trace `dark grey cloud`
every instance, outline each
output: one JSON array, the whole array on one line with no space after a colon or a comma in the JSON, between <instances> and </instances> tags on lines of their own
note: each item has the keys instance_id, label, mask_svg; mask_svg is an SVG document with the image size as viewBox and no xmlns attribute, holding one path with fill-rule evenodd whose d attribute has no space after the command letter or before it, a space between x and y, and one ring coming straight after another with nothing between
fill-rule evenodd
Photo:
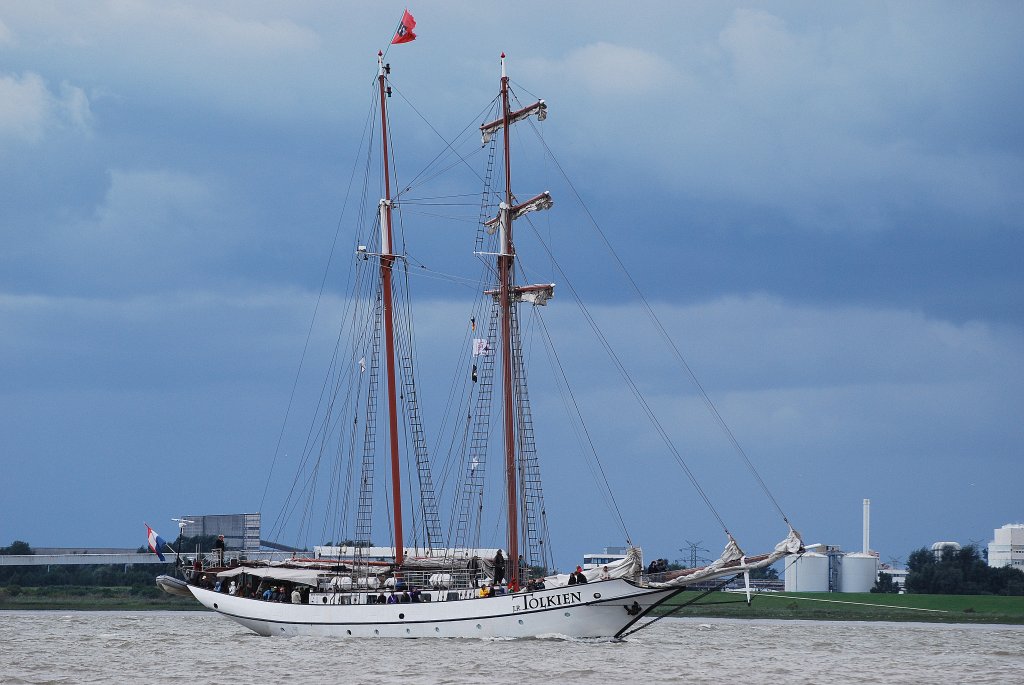
<instances>
[{"instance_id":1,"label":"dark grey cloud","mask_svg":"<svg viewBox=\"0 0 1024 685\"><path fill-rule=\"evenodd\" d=\"M628 14L595 11L591 3L519 4L498 46L480 24L498 4L455 2L417 11L419 40L388 52L394 67L393 125L403 179L429 163L440 142L419 115L450 137L475 121L497 87L497 54L505 49L518 96L546 98L552 114L541 130L606 235L679 342L745 447L814 538L857 547L860 498L874 498L884 558L940 538L977 539L1014 517L1020 403L1024 159L1019 78L1024 11L1004 3L865 5L638 2ZM0 33L0 353L0 434L17 495L0 504L0 535L41 544L122 544L137 533L137 521L218 507L249 511L264 484L297 361L339 217L355 211L344 199L373 93L374 57L396 18L375 7L351 3L168 5L141 1L100 5L4 4ZM547 317L582 392L637 534L649 534L648 553L670 557L684 535L711 538L716 524L696 506L681 474L637 486L634 465L652 469L663 451L599 354L578 345L588 335L564 286L567 277L598 314L716 500L730 501L741 474L687 383L643 326L630 292L549 160L523 152L517 160L516 188L554 191L557 209L533 224L559 256L560 274L524 226L520 235L529 277L561 284ZM553 458L550 509L589 534L562 547L566 563L591 548L617 542L597 500L578 508L574 488L591 477L571 440L550 371L535 373L538 430ZM410 204L402 210L410 253L435 272L474 277L477 265L466 266L476 207L435 210ZM418 331L424 352L425 387L444 387L461 341L468 293L434 277L413 281L425 310ZM332 347L354 234L341 233L306 371L320 370ZM726 518L760 545L780 537L757 492L745 492ZM651 531L649 523L681 495L686 503L685 530ZM49 501L72 501L100 517L89 521L59 507L38 508L43 486ZM302 379L303 403L315 401L318 379ZM115 469L129 486L127 494L112 485ZM948 497L966 503L963 510L940 506Z\"/></svg>"}]
</instances>

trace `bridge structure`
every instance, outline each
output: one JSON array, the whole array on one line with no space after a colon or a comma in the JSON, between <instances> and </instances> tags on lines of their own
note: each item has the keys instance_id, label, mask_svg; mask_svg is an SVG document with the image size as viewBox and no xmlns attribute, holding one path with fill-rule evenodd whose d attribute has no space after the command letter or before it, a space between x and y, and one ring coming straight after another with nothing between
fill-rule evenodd
<instances>
[{"instance_id":1,"label":"bridge structure","mask_svg":"<svg viewBox=\"0 0 1024 685\"><path fill-rule=\"evenodd\" d=\"M148 551L139 553L136 549L102 548L36 548L33 555L0 555L0 567L13 566L105 565L174 565L174 551L164 550L165 561L161 561L156 554ZM292 556L290 551L243 551L244 558L251 560L282 560ZM183 550L181 557L191 559L195 557L195 552ZM240 556L237 550L228 550L228 557ZM210 556L206 552L203 557Z\"/></svg>"},{"instance_id":2,"label":"bridge structure","mask_svg":"<svg viewBox=\"0 0 1024 685\"><path fill-rule=\"evenodd\" d=\"M173 553L164 555L167 561L161 561L157 555L151 552L142 553L127 550L119 552L96 552L90 551L34 554L30 555L0 555L0 567L11 566L89 565L112 565L173 564Z\"/></svg>"}]
</instances>

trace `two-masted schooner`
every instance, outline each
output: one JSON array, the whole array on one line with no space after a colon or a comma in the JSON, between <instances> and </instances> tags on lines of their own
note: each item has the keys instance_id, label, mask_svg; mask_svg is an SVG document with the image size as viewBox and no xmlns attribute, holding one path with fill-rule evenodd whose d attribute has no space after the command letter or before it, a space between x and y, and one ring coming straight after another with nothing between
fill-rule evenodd
<instances>
[{"instance_id":1,"label":"two-masted schooner","mask_svg":"<svg viewBox=\"0 0 1024 685\"><path fill-rule=\"evenodd\" d=\"M405 310L394 303L395 274L403 258L395 237L388 103L391 92L389 65L379 53L376 80L383 195L368 222L375 226L373 244L358 247L358 260L374 265L374 287L366 291L373 301L364 310L373 320L349 362L353 374L370 387L350 403L366 409L360 435L351 434L360 507L369 503L373 453L385 451L389 462L389 508L392 544L389 559L368 554L369 514L359 509L355 542L315 558L272 564L233 562L225 567L188 569L188 590L205 606L264 636L305 635L349 637L521 637L555 635L614 639L632 631L657 608L695 583L742 575L802 550L801 540L790 526L787 537L770 553L746 557L729 534L724 554L711 565L653 577L645 573L640 549L632 545L621 562L571 575L554 573L542 541L548 527L539 490L539 476L519 337L518 307L543 305L554 295L554 284L517 284L514 227L519 218L553 206L547 191L520 202L511 189L511 128L519 122L548 116L543 99L522 107L513 104L503 53L496 117L479 127L484 146L502 141L487 166L502 171L504 186L489 194L497 201L496 212L478 222L483 235L491 236L491 252L482 246L476 252L488 259L493 280L479 298L493 314L474 340L473 387L480 408L472 410L458 499L462 507L444 540L426 446L420 430L408 337L396 320ZM473 546L469 533L477 501L492 401L500 420L505 538L497 559ZM417 481L423 505L416 516L426 535L410 546L404 514L408 508L402 485ZM383 439L378 442L375 421L379 393L386 423ZM401 457L403 443L414 455L414 475ZM412 415L413 430L400 426L401 419Z\"/></svg>"}]
</instances>

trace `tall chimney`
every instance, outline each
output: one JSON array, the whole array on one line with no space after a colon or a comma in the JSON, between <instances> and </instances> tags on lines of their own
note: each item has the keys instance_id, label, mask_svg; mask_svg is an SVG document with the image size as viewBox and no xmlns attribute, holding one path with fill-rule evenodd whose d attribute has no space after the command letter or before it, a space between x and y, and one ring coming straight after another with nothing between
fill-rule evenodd
<instances>
[{"instance_id":1,"label":"tall chimney","mask_svg":"<svg viewBox=\"0 0 1024 685\"><path fill-rule=\"evenodd\" d=\"M863 553L867 554L870 550L870 546L869 542L870 538L870 499L864 498L863 503Z\"/></svg>"}]
</instances>

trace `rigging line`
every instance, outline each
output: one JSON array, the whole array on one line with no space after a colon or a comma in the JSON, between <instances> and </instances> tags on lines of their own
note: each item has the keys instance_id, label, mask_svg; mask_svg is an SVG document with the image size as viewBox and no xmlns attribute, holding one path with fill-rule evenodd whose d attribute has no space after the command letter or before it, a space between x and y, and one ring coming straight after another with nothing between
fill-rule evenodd
<instances>
[{"instance_id":1,"label":"rigging line","mask_svg":"<svg viewBox=\"0 0 1024 685\"><path fill-rule=\"evenodd\" d=\"M454 423L461 424L462 417L467 414L471 414L468 410L472 403L472 388L466 389L471 380L466 373L470 349L470 338L472 331L467 327L462 340L448 392L436 440L434 444L433 453L440 455L443 437L447 432L447 427L450 420ZM439 488L445 490L454 459L453 452L458 432L453 429L444 461L441 466L441 476L439 480ZM456 396L461 398L456 405ZM463 434L463 444L467 438ZM461 386L464 392L458 392Z\"/></svg>"},{"instance_id":2,"label":"rigging line","mask_svg":"<svg viewBox=\"0 0 1024 685\"><path fill-rule=\"evenodd\" d=\"M293 383L275 450L264 491L261 498L259 510L263 509L275 465L278 458L286 426L294 400L300 375L309 346L317 314L323 294L346 211L360 156L357 153L349 179L341 212L338 219L334 236L332 241L313 312L301 355L299 365ZM360 150L367 139L367 134L373 114L372 104L371 109L367 116L359 146Z\"/></svg>"},{"instance_id":3,"label":"rigging line","mask_svg":"<svg viewBox=\"0 0 1024 685\"><path fill-rule=\"evenodd\" d=\"M460 160L480 181L484 180L479 174L456 149L453 144L475 126L475 121L479 121L483 114L492 109L499 98L497 96L480 111L476 116L450 143L396 86L393 89L435 134L445 144L446 148ZM423 174L430 165L429 165L410 181L410 185L415 182L418 177ZM429 163L432 164L446 152L442 151Z\"/></svg>"},{"instance_id":4,"label":"rigging line","mask_svg":"<svg viewBox=\"0 0 1024 685\"><path fill-rule=\"evenodd\" d=\"M406 491L411 519L410 531L413 537L413 547L417 546L419 538L418 520L413 479L413 470L419 477L419 465L416 453L417 447L415 436L409 437L412 427L412 398L408 395L410 381L414 383L416 376L414 356L412 350L416 349L412 311L412 295L409 286L409 273L407 261L402 260L398 278L396 278L395 307L396 312L402 312L401 316L396 317L396 355L398 359L408 359L408 379L405 362L393 361L399 368L402 387L400 394L403 415L402 428L405 448L404 452L405 466L403 473L406 479ZM415 487L420 491L422 504L422 482L418 482ZM419 430L424 431L421 423Z\"/></svg>"},{"instance_id":5,"label":"rigging line","mask_svg":"<svg viewBox=\"0 0 1024 685\"><path fill-rule=\"evenodd\" d=\"M430 539L434 533L439 534L440 521L436 506L436 493L430 460L430 452L420 410L416 382L418 365L413 351L416 347L415 325L412 309L412 290L410 286L408 260L402 260L400 268L398 308L405 312L398 322L403 337L398 341L400 350L407 362L401 365L403 380L403 405L406 411L406 432L412 431L412 441L407 443L407 459L415 458L417 487L420 494L420 512L412 505L412 512L421 514L424 538L428 543L441 541ZM414 491L412 487L412 471L408 470L406 475L410 482L409 495L412 501Z\"/></svg>"},{"instance_id":6,"label":"rigging line","mask_svg":"<svg viewBox=\"0 0 1024 685\"><path fill-rule=\"evenodd\" d=\"M454 415L461 417L463 413L463 404L461 400L453 413L457 391L460 384L464 389L467 382L464 371L468 352L468 337L471 333L467 330L459 347L459 353L456 363L456 371L452 375L452 380L449 386L445 407L441 415L441 422L433 450L434 455L440 453L442 437L446 432L446 428L450 417ZM448 455L442 466L442 473L446 474L448 470L448 464L451 457L451 446L449 446ZM454 443L456 437L453 431L450 445ZM443 488L446 477L440 480ZM467 393L460 393L464 396Z\"/></svg>"},{"instance_id":7,"label":"rigging line","mask_svg":"<svg viewBox=\"0 0 1024 685\"><path fill-rule=\"evenodd\" d=\"M539 96L532 92L522 84L512 79L509 79L510 83L510 97L514 97L513 95L513 85L516 89L520 89L532 98L538 100L538 101L542 99ZM518 99L519 98L515 97L515 98L518 103Z\"/></svg>"},{"instance_id":8,"label":"rigging line","mask_svg":"<svg viewBox=\"0 0 1024 685\"><path fill-rule=\"evenodd\" d=\"M692 369L654 311L649 302L621 260L603 231L558 160L541 136L541 144L550 156L553 163L573 193L597 233L642 303L647 314L662 338L668 345L676 358L682 365L691 381L697 389L705 406L716 422L726 435L734 450L739 454L757 483L787 525L792 525L776 499L729 427Z\"/></svg>"},{"instance_id":9,"label":"rigging line","mask_svg":"<svg viewBox=\"0 0 1024 685\"><path fill-rule=\"evenodd\" d=\"M281 534L290 511L295 511L291 501L301 481L302 473L306 468L312 453L312 447L315 437L329 431L331 406L333 401L329 392L330 384L330 374L324 380L310 426L308 430L295 476L282 507L282 511L271 530L277 530L280 523ZM352 296L347 304L347 308L352 310L353 321L357 315L355 303L361 302L363 298L357 296L360 290L360 283L368 288L371 282L367 279L359 279L366 269L357 269L356 279L352 284ZM329 366L330 370L338 368L339 351L344 330L343 323L337 337ZM318 418L326 399L327 407L322 419ZM352 326L353 335L357 334L357 327L354 322ZM349 364L354 366L354 359L349 359ZM349 314L345 313L341 320L344 321Z\"/></svg>"},{"instance_id":10,"label":"rigging line","mask_svg":"<svg viewBox=\"0 0 1024 685\"><path fill-rule=\"evenodd\" d=\"M685 473L700 497L726 533L731 537L728 528L691 470L686 461L678 450L637 385L603 333L579 294L545 242L534 224L527 217L527 221L539 243L548 254L553 266L564 281L566 286L599 342L620 374L636 400L658 434Z\"/></svg>"},{"instance_id":11,"label":"rigging line","mask_svg":"<svg viewBox=\"0 0 1024 685\"><path fill-rule=\"evenodd\" d=\"M438 195L437 196L419 197L405 200L406 203L413 202L417 202L427 200L449 199L464 198L476 198L478 193L462 193L460 194ZM475 202L472 206L476 206Z\"/></svg>"},{"instance_id":12,"label":"rigging line","mask_svg":"<svg viewBox=\"0 0 1024 685\"><path fill-rule=\"evenodd\" d=\"M318 418L330 385L330 373L325 377L301 455L296 473L279 515L271 530L283 533L284 527L290 515L289 511L294 511L294 506L291 502L301 481L301 476L308 463L314 438L329 426L329 408L322 420ZM359 303L365 301L360 292L371 289L372 283L366 276L366 270L357 262L354 279L351 284L351 296L345 307L351 313L353 321L351 328L352 336L358 339L359 335L357 322L358 318ZM329 366L329 370L338 368L339 351L345 328L344 322L339 329ZM355 362L354 356L349 362L350 368L354 366ZM343 323L349 316L346 311L342 318Z\"/></svg>"},{"instance_id":13,"label":"rigging line","mask_svg":"<svg viewBox=\"0 0 1024 685\"><path fill-rule=\"evenodd\" d=\"M324 518L321 534L321 543L331 542L338 539L342 525L342 513L344 506L345 492L342 487L343 475L345 471L344 452L344 445L339 441L333 449L332 467L327 489L327 514Z\"/></svg>"},{"instance_id":14,"label":"rigging line","mask_svg":"<svg viewBox=\"0 0 1024 685\"><path fill-rule=\"evenodd\" d=\"M484 148L480 148L463 157L460 157L446 166L438 168L428 175L426 175L427 168L419 173L413 181L400 190L396 191L395 199L400 200L404 195L407 192L417 189L461 164L468 164L467 159L482 154Z\"/></svg>"},{"instance_id":15,"label":"rigging line","mask_svg":"<svg viewBox=\"0 0 1024 685\"><path fill-rule=\"evenodd\" d=\"M356 444L359 425L358 421L359 411L361 404L363 384L358 376L352 384L355 388L356 397L352 403L352 423L351 430L347 432L349 436L348 447L348 466L346 482L346 486L343 490L344 498L342 505L342 511L340 516L343 536L347 534L349 517L351 506L351 498L356 462ZM358 353L354 345L353 350L354 354ZM364 355L365 359L365 348L363 348ZM339 439L339 450L341 445Z\"/></svg>"},{"instance_id":16,"label":"rigging line","mask_svg":"<svg viewBox=\"0 0 1024 685\"><path fill-rule=\"evenodd\" d=\"M296 470L296 474L281 511L272 529L276 530L280 529L283 535L283 529L293 507L291 500L295 493L295 489L299 485L301 475L305 469L311 453L311 446L314 436L319 434L324 428L316 429L319 419L320 407L323 405L330 379L329 373L322 387L321 392L306 439L306 443L303 448L299 464ZM337 364L338 351L344 327L339 332L339 337L336 341L329 368L335 368ZM352 284L352 293L357 293L359 289L358 272L355 280ZM353 298L348 304L359 302L359 298ZM330 417L324 416L324 423Z\"/></svg>"},{"instance_id":17,"label":"rigging line","mask_svg":"<svg viewBox=\"0 0 1024 685\"><path fill-rule=\"evenodd\" d=\"M321 450L312 466L308 483L306 502L300 525L300 531L304 531L300 536L303 542L303 546L305 549L308 536L312 534L313 516L314 506L316 499L320 470L319 465L324 452Z\"/></svg>"},{"instance_id":18,"label":"rigging line","mask_svg":"<svg viewBox=\"0 0 1024 685\"><path fill-rule=\"evenodd\" d=\"M444 281L448 282L471 289L475 289L476 282L466 278L432 270L424 265L421 265L420 269L410 272L411 275L421 278L425 278Z\"/></svg>"},{"instance_id":19,"label":"rigging line","mask_svg":"<svg viewBox=\"0 0 1024 685\"><path fill-rule=\"evenodd\" d=\"M414 215L423 216L442 219L464 223L471 223L476 224L478 219L474 218L462 217L459 216L422 211L410 211L407 213ZM440 205L431 205L434 206L442 206Z\"/></svg>"},{"instance_id":20,"label":"rigging line","mask_svg":"<svg viewBox=\"0 0 1024 685\"><path fill-rule=\"evenodd\" d=\"M417 199L413 200L403 199L402 203L407 206L411 205L416 206L477 206L477 203L461 202L434 202L429 198L424 199Z\"/></svg>"},{"instance_id":21,"label":"rigging line","mask_svg":"<svg viewBox=\"0 0 1024 685\"><path fill-rule=\"evenodd\" d=\"M467 424L466 431L462 438L462 450L466 449L472 417L472 408L474 404L474 387L471 382L471 377L467 373L471 349L471 341L477 332L468 325L464 331L462 344L450 385L448 397L435 448L435 454L440 453L441 437L444 433L450 416L457 416L460 424L463 416L467 416ZM487 297L483 292L484 288L476 287L474 302L470 310L470 321L483 320L483 308ZM454 460L453 451L455 450L456 434L453 430L442 471L446 476L442 481L442 486L446 481ZM454 415L451 409L454 405L454 400L460 384L463 391L460 395L464 398L457 404ZM476 282L477 287L483 278ZM455 487L459 487L457 479ZM460 475L456 474L456 480Z\"/></svg>"},{"instance_id":22,"label":"rigging line","mask_svg":"<svg viewBox=\"0 0 1024 685\"><path fill-rule=\"evenodd\" d=\"M577 401L570 385L547 326L544 317L539 314L534 318L539 322L539 326L552 366L559 372L556 377L566 410L570 415L571 422L578 439L584 438L597 465L597 472L595 478L599 475L603 482L602 495L613 511L628 544L632 546L632 540L619 507L616 501L608 478L582 414ZM571 406L572 412L568 412Z\"/></svg>"},{"instance_id":23,"label":"rigging line","mask_svg":"<svg viewBox=\"0 0 1024 685\"><path fill-rule=\"evenodd\" d=\"M309 491L307 508L309 520L309 534L313 535L313 507L316 497L318 487L324 487L319 485L321 472L325 470L321 464L330 452L330 436L333 432L329 418L324 424L323 429L319 437L319 448L317 457L312 466L314 475L312 486ZM332 385L332 390L327 411L333 417L333 407L339 396L339 385L341 381L340 375ZM325 496L324 511L329 515L331 507L331 479L328 478ZM324 536L328 522L330 516L326 515L321 518L321 543L325 540ZM334 464L336 469L336 460L329 460Z\"/></svg>"},{"instance_id":24,"label":"rigging line","mask_svg":"<svg viewBox=\"0 0 1024 685\"><path fill-rule=\"evenodd\" d=\"M780 598L798 601L811 601L852 605L866 606L924 612L941 613L950 613L950 610L935 609L894 605L838 600L833 600L821 598L813 598L783 593L758 593L758 597L765 597Z\"/></svg>"},{"instance_id":25,"label":"rigging line","mask_svg":"<svg viewBox=\"0 0 1024 685\"><path fill-rule=\"evenodd\" d=\"M327 411L335 418L323 427L325 428L321 437L321 459L333 446L334 458L330 460L332 469L327 488L327 506L321 530L322 539L327 539L327 527L333 523L332 530L336 533L343 505L343 500L347 499L347 492L342 489L340 485L342 464L345 451L342 443L347 427L341 420L348 415L353 402L353 392L358 391L358 384L352 382L352 373L345 373L344 369L338 368L330 403ZM328 443L329 436L338 435L336 443ZM341 410L335 411L334 407L341 398ZM353 368L351 359L349 368ZM345 390L344 396L340 393Z\"/></svg>"},{"instance_id":26,"label":"rigging line","mask_svg":"<svg viewBox=\"0 0 1024 685\"><path fill-rule=\"evenodd\" d=\"M671 616L677 613L684 608L697 602L707 596L722 589L740 575L738 575L727 579L704 591L697 596L684 603L676 605L664 613L647 621L628 631L619 635L619 639L623 639L639 631L649 627L655 623L663 619Z\"/></svg>"},{"instance_id":27,"label":"rigging line","mask_svg":"<svg viewBox=\"0 0 1024 685\"><path fill-rule=\"evenodd\" d=\"M282 530L289 516L289 510L294 511L294 505L290 503L296 488L312 454L311 447L314 436L323 435L330 430L332 405L338 389L337 381L334 385L333 394L328 395L327 390L330 384L331 372L325 379L306 441L306 444L302 451L302 457L296 472L296 477L293 482L278 520ZM360 282L365 283L365 269L356 268L356 280L352 285L353 298L346 303L348 309L352 310L353 322L357 319L357 306L353 308L352 304L362 302L361 298L353 296L361 290ZM330 369L339 369L338 353L345 328L343 324L338 332L338 336L329 366ZM326 411L322 420L317 418L324 403L325 397L329 398ZM354 323L352 331L354 336L358 337L357 327ZM354 366L354 358L349 360L349 364ZM366 162L369 166L369 155ZM341 320L347 319L347 314ZM365 197L365 183L363 191ZM316 427L319 422L320 428ZM323 450L321 445L321 456Z\"/></svg>"}]
</instances>

